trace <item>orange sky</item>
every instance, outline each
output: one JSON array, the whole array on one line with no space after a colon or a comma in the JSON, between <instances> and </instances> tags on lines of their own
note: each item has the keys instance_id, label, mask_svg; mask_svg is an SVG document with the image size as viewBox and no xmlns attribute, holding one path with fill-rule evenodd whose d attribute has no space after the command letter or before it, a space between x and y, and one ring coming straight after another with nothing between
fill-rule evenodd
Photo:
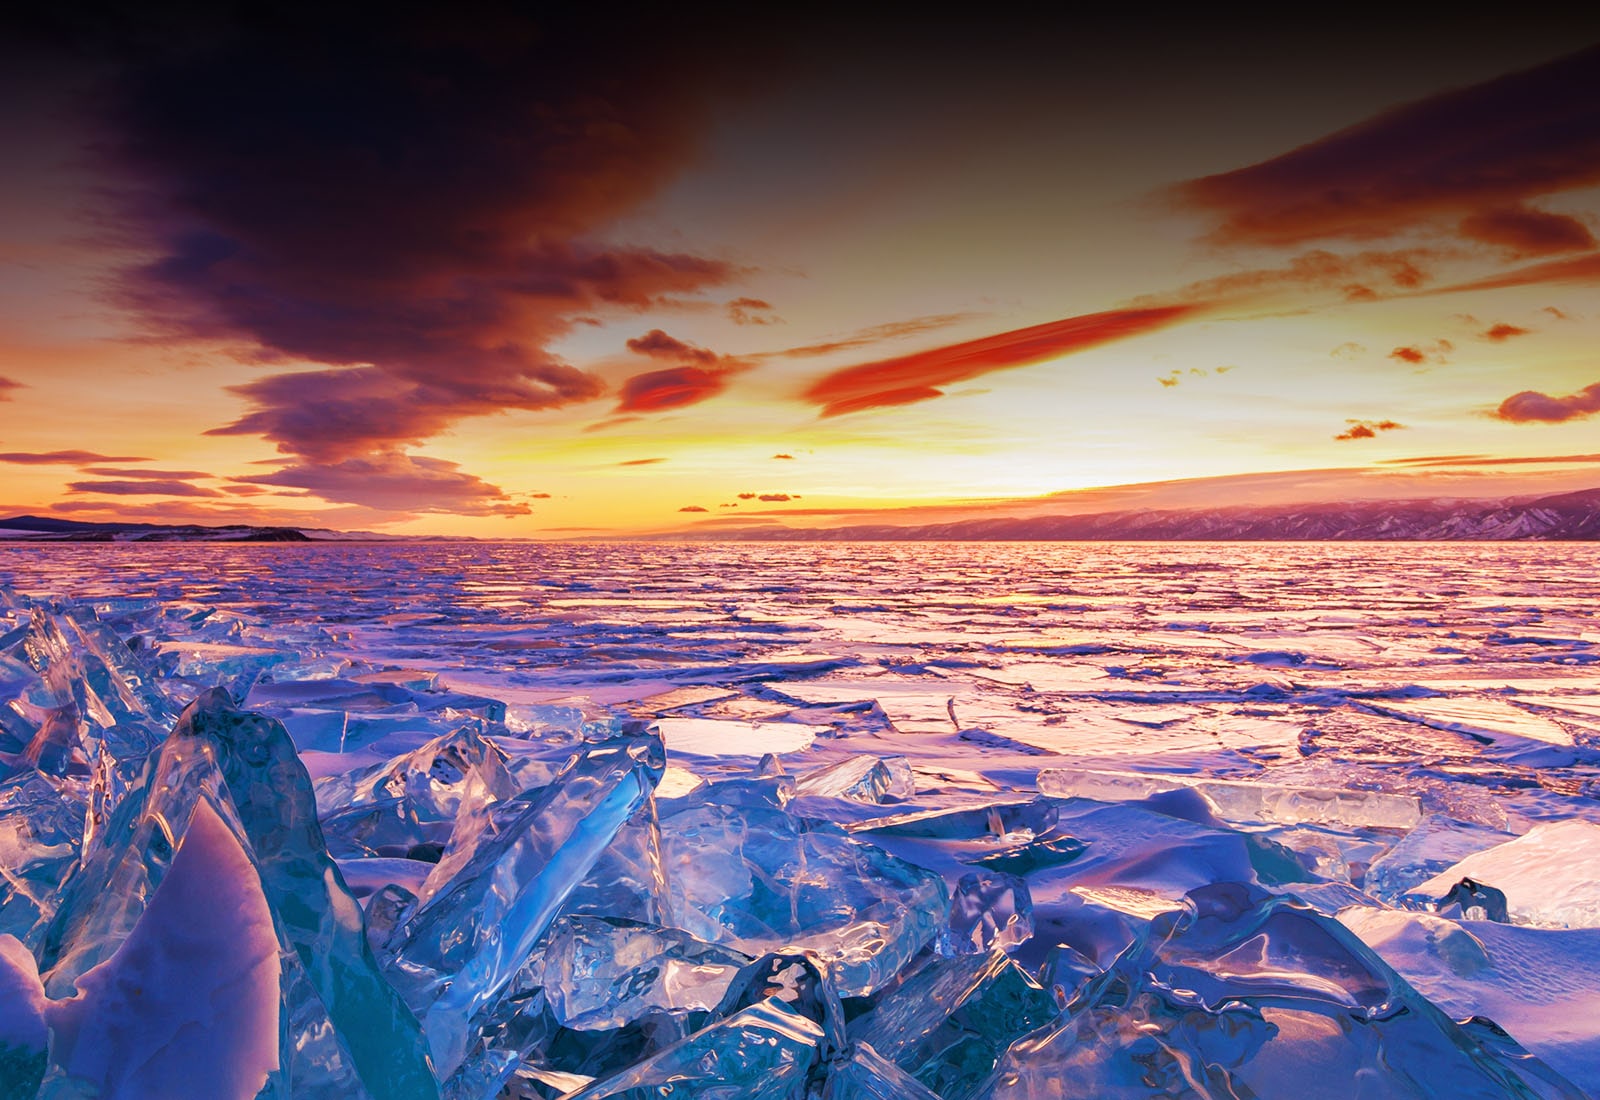
<instances>
[{"instance_id":1,"label":"orange sky","mask_svg":"<svg viewBox=\"0 0 1600 1100\"><path fill-rule=\"evenodd\" d=\"M0 514L275 523L486 537L662 532L733 523L917 522L978 514L1371 497L1507 495L1600 486L1600 46L1600 28L1396 27L1379 43L1348 29L1311 38L1290 29L1081 26L804 25L779 40L742 28L668 21L625 40L571 12L546 25L490 5L465 16L419 15L376 30L321 12L269 24L125 25L20 28L0 65L0 138L12 169L0 184Z\"/></svg>"}]
</instances>

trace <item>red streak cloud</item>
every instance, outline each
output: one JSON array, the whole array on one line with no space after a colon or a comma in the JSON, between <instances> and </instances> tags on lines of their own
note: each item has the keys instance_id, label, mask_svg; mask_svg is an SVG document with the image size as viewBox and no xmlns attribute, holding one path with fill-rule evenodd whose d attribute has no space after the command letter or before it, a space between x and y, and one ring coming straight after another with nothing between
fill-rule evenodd
<instances>
[{"instance_id":1,"label":"red streak cloud","mask_svg":"<svg viewBox=\"0 0 1600 1100\"><path fill-rule=\"evenodd\" d=\"M939 387L969 380L991 372L1033 364L1163 328L1183 320L1207 307L1199 303L1116 310L1078 316L900 356L839 369L819 378L803 392L804 399L819 406L821 416L829 417L870 408L909 404L941 396Z\"/></svg>"}]
</instances>

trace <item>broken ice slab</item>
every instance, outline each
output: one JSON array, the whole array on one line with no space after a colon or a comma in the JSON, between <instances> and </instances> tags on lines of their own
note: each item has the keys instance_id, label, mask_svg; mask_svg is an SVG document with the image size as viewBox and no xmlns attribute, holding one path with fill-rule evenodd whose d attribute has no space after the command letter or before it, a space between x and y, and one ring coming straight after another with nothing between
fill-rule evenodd
<instances>
[{"instance_id":1,"label":"broken ice slab","mask_svg":"<svg viewBox=\"0 0 1600 1100\"><path fill-rule=\"evenodd\" d=\"M398 929L389 974L414 1009L424 1016L424 1031L441 1079L453 1073L467 1052L476 1015L494 1002L551 923L565 899L583 881L617 833L648 798L665 765L659 740L647 734L589 745L553 783L531 799L498 834L478 844L457 872Z\"/></svg>"},{"instance_id":2,"label":"broken ice slab","mask_svg":"<svg viewBox=\"0 0 1600 1100\"><path fill-rule=\"evenodd\" d=\"M705 756L757 756L803 752L812 746L818 734L817 728L789 722L749 722L696 718L662 718L656 723L669 752Z\"/></svg>"},{"instance_id":3,"label":"broken ice slab","mask_svg":"<svg viewBox=\"0 0 1600 1100\"><path fill-rule=\"evenodd\" d=\"M169 868L135 926L113 955L78 977L76 996L46 1005L51 1033L51 1057L74 1083L89 1086L97 1094L250 1100L265 1089L286 1086L279 1073L280 960L272 913L250 859L205 800L199 801Z\"/></svg>"},{"instance_id":4,"label":"broken ice slab","mask_svg":"<svg viewBox=\"0 0 1600 1100\"><path fill-rule=\"evenodd\" d=\"M987 1095L997 1098L1087 1096L1144 1099L1177 1094L1217 1100L1249 1096L1341 1100L1356 1095L1419 1100L1516 1097L1579 1100L1584 1094L1554 1070L1482 1031L1464 1029L1425 999L1343 926L1290 899L1274 898L1242 884L1219 884L1192 892L1183 911L1155 918L1148 935L1125 951L1105 974L1089 982L1055 1026L1013 1044L989 1084Z\"/></svg>"},{"instance_id":5,"label":"broken ice slab","mask_svg":"<svg viewBox=\"0 0 1600 1100\"><path fill-rule=\"evenodd\" d=\"M994 949L1011 949L1027 941L1033 934L1031 897L1026 880L1011 874L984 870L969 873L961 878L951 898L948 919L936 938L936 948L940 955L987 954Z\"/></svg>"},{"instance_id":6,"label":"broken ice slab","mask_svg":"<svg viewBox=\"0 0 1600 1100\"><path fill-rule=\"evenodd\" d=\"M1463 878L1490 885L1504 893L1511 922L1545 928L1600 928L1600 826L1577 818L1537 826L1524 835L1470 854L1412 889L1411 898L1443 899Z\"/></svg>"},{"instance_id":7,"label":"broken ice slab","mask_svg":"<svg viewBox=\"0 0 1600 1100\"><path fill-rule=\"evenodd\" d=\"M556 1019L564 1026L578 1030L617 1029L653 1011L677 1012L714 1010L749 957L728 948L701 942L683 931L600 917L570 915L562 917L552 928L543 949L542 968L544 994Z\"/></svg>"},{"instance_id":8,"label":"broken ice slab","mask_svg":"<svg viewBox=\"0 0 1600 1100\"><path fill-rule=\"evenodd\" d=\"M827 1068L827 1076L823 1085L823 1095L832 1100L947 1100L920 1083L895 1064L884 1059L867 1042L860 1042L851 1049L848 1056L831 1062Z\"/></svg>"},{"instance_id":9,"label":"broken ice slab","mask_svg":"<svg viewBox=\"0 0 1600 1100\"><path fill-rule=\"evenodd\" d=\"M823 1036L820 1025L772 998L739 1011L623 1070L568 1095L567 1100L646 1100L745 1098L749 1100L783 1100L802 1096Z\"/></svg>"},{"instance_id":10,"label":"broken ice slab","mask_svg":"<svg viewBox=\"0 0 1600 1100\"><path fill-rule=\"evenodd\" d=\"M173 710L156 686L162 673L153 655L127 645L111 631L80 612L53 613L35 605L24 624L0 637L0 710L0 774L8 769L4 759L14 757L12 766L28 767L52 774L84 774L105 748L118 761L137 765L163 737Z\"/></svg>"},{"instance_id":11,"label":"broken ice slab","mask_svg":"<svg viewBox=\"0 0 1600 1100\"><path fill-rule=\"evenodd\" d=\"M186 709L160 753L151 758L137 786L129 790L69 885L40 951L52 996L70 996L80 976L112 955L133 932L151 894L171 871L173 852L202 803L225 823L251 858L247 862L271 908L283 974L280 1059L285 1078L298 1094L317 1095L319 1089L364 1090L376 1100L428 1100L438 1088L422 1054L418 1025L378 972L364 937L361 912L327 854L316 819L311 784L283 727L271 719L234 710L226 692L214 689Z\"/></svg>"},{"instance_id":12,"label":"broken ice slab","mask_svg":"<svg viewBox=\"0 0 1600 1100\"><path fill-rule=\"evenodd\" d=\"M0 932L14 935L31 948L37 948L59 904L62 885L77 867L88 804L73 782L29 770L0 781Z\"/></svg>"},{"instance_id":13,"label":"broken ice slab","mask_svg":"<svg viewBox=\"0 0 1600 1100\"><path fill-rule=\"evenodd\" d=\"M816 952L829 965L841 996L859 996L885 985L936 933L946 913L947 893L942 877L844 835L837 828L796 818L777 810L703 803L680 810L662 820L662 841L675 922L703 940L728 944L751 955L793 946Z\"/></svg>"},{"instance_id":14,"label":"broken ice slab","mask_svg":"<svg viewBox=\"0 0 1600 1100\"><path fill-rule=\"evenodd\" d=\"M1430 814L1383 855L1371 863L1362 882L1363 891L1388 904L1398 904L1398 899L1467 856L1512 839L1512 834L1480 825L1461 822L1436 814Z\"/></svg>"},{"instance_id":15,"label":"broken ice slab","mask_svg":"<svg viewBox=\"0 0 1600 1100\"><path fill-rule=\"evenodd\" d=\"M1200 791L1212 805L1217 815L1227 820L1278 823L1306 823L1363 828L1411 829L1421 818L1420 800L1410 795L1361 790L1280 785L1269 782L1213 779L1199 776L1059 768L1042 770L1037 778L1040 792L1057 798L1079 797L1107 801L1137 800L1185 787Z\"/></svg>"},{"instance_id":16,"label":"broken ice slab","mask_svg":"<svg viewBox=\"0 0 1600 1100\"><path fill-rule=\"evenodd\" d=\"M1048 1022L1059 1010L1052 996L1032 982L999 951L984 955L967 955L950 958L925 954L910 966L897 985L875 998L872 1009L849 1022L848 1037L854 1043L866 1043L946 1100L967 1100L994 1069L1002 1053L1014 1040Z\"/></svg>"},{"instance_id":17,"label":"broken ice slab","mask_svg":"<svg viewBox=\"0 0 1600 1100\"><path fill-rule=\"evenodd\" d=\"M404 798L419 821L451 821L462 812L462 798L471 786L469 779L475 775L481 781L480 796L501 801L515 796L521 788L508 770L508 755L469 723L429 741L413 751L367 770L318 780L315 787L319 813L326 815L355 806L391 798Z\"/></svg>"},{"instance_id":18,"label":"broken ice slab","mask_svg":"<svg viewBox=\"0 0 1600 1100\"><path fill-rule=\"evenodd\" d=\"M916 794L915 781L909 761L903 756L878 757L870 755L858 755L801 775L796 780L797 795L837 798L869 803L895 802L911 798Z\"/></svg>"}]
</instances>

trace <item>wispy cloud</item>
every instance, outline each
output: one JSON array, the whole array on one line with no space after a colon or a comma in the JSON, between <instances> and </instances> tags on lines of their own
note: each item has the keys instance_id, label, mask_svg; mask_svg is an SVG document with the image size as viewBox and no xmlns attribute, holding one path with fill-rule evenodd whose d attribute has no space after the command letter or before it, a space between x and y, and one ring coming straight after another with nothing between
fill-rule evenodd
<instances>
[{"instance_id":1,"label":"wispy cloud","mask_svg":"<svg viewBox=\"0 0 1600 1100\"><path fill-rule=\"evenodd\" d=\"M87 494L204 497L217 497L221 495L218 491L179 480L97 480L93 481L76 481L68 483L69 492L80 494Z\"/></svg>"},{"instance_id":2,"label":"wispy cloud","mask_svg":"<svg viewBox=\"0 0 1600 1100\"><path fill-rule=\"evenodd\" d=\"M23 465L63 465L84 467L99 463L116 462L144 462L150 460L144 456L109 455L83 450L57 450L44 452L0 452L0 463Z\"/></svg>"}]
</instances>

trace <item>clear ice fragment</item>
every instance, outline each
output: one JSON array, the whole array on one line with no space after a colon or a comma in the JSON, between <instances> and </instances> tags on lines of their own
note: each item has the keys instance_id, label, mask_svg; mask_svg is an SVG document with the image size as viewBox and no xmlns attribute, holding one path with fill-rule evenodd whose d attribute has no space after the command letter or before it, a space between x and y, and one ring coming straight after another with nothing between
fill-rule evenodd
<instances>
[{"instance_id":1,"label":"clear ice fragment","mask_svg":"<svg viewBox=\"0 0 1600 1100\"><path fill-rule=\"evenodd\" d=\"M915 782L909 762L902 756L878 757L861 754L800 776L796 782L798 795L841 798L870 803L898 802L915 796Z\"/></svg>"},{"instance_id":2,"label":"clear ice fragment","mask_svg":"<svg viewBox=\"0 0 1600 1100\"><path fill-rule=\"evenodd\" d=\"M951 899L949 915L935 942L940 955L987 954L993 949L1010 949L1023 943L1033 935L1031 895L1026 880L1005 872L979 871L962 876Z\"/></svg>"},{"instance_id":3,"label":"clear ice fragment","mask_svg":"<svg viewBox=\"0 0 1600 1100\"><path fill-rule=\"evenodd\" d=\"M779 1001L767 999L742 1010L617 1073L570 1094L566 1100L733 1100L802 1100L806 1086L823 1035L818 1024Z\"/></svg>"},{"instance_id":4,"label":"clear ice fragment","mask_svg":"<svg viewBox=\"0 0 1600 1100\"><path fill-rule=\"evenodd\" d=\"M948 895L942 877L844 835L837 829L807 822L776 810L702 804L677 812L662 821L662 840L675 922L701 939L727 944L751 955L792 947L813 950L828 964L841 996L860 996L883 986L935 935L945 916Z\"/></svg>"},{"instance_id":5,"label":"clear ice fragment","mask_svg":"<svg viewBox=\"0 0 1600 1100\"><path fill-rule=\"evenodd\" d=\"M565 1027L587 1031L620 1028L653 1011L678 1012L714 1010L749 957L729 949L698 941L682 931L599 917L568 915L555 922L542 952L543 988L554 1017Z\"/></svg>"},{"instance_id":6,"label":"clear ice fragment","mask_svg":"<svg viewBox=\"0 0 1600 1100\"><path fill-rule=\"evenodd\" d=\"M1037 778L1040 792L1057 798L1080 797L1110 802L1142 799L1182 787L1191 787L1206 797L1219 817L1228 820L1287 824L1302 823L1356 827L1410 829L1421 819L1420 800L1410 795L1347 789L1280 785L1267 782L1214 779L1185 775L1062 769L1043 769Z\"/></svg>"},{"instance_id":7,"label":"clear ice fragment","mask_svg":"<svg viewBox=\"0 0 1600 1100\"><path fill-rule=\"evenodd\" d=\"M389 973L415 1011L424 1016L424 1031L440 1077L452 1075L467 1053L475 1018L497 998L552 922L570 893L583 881L617 833L647 799L665 764L659 740L648 735L591 744L555 782L526 804L502 832L480 844L450 880L420 906L392 940Z\"/></svg>"},{"instance_id":8,"label":"clear ice fragment","mask_svg":"<svg viewBox=\"0 0 1600 1100\"><path fill-rule=\"evenodd\" d=\"M52 1035L51 1056L67 1073L109 1096L158 1096L181 1100L252 1100L279 1070L280 964L272 914L248 855L204 800L199 801L170 867L133 930L114 954L77 978L77 995L46 1006Z\"/></svg>"}]
</instances>

